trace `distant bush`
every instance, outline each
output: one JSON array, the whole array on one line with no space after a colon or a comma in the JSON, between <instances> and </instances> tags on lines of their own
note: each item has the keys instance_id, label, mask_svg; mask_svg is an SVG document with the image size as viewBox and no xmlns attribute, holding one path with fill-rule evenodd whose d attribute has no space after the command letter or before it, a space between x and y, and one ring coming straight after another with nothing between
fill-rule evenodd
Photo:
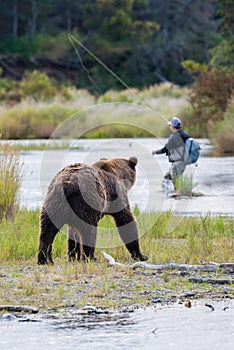
<instances>
[{"instance_id":1,"label":"distant bush","mask_svg":"<svg viewBox=\"0 0 234 350\"><path fill-rule=\"evenodd\" d=\"M9 79L4 78L0 78L0 92L3 91L9 91L11 87L11 83Z\"/></svg>"},{"instance_id":2,"label":"distant bush","mask_svg":"<svg viewBox=\"0 0 234 350\"><path fill-rule=\"evenodd\" d=\"M201 74L197 79L190 92L190 101L194 108L194 112L191 118L192 120L187 119L188 124L196 125L199 126L199 136L208 137L213 128L215 123L220 120L224 119L224 115L229 105L233 95L234 91L234 72L229 74L222 71L208 71Z\"/></svg>"},{"instance_id":3,"label":"distant bush","mask_svg":"<svg viewBox=\"0 0 234 350\"><path fill-rule=\"evenodd\" d=\"M57 92L56 83L45 74L35 70L36 71L30 72L26 72L24 79L20 82L19 86L22 96L22 98L30 97L37 101L40 100L48 100L54 97L56 97L55 96Z\"/></svg>"},{"instance_id":4,"label":"distant bush","mask_svg":"<svg viewBox=\"0 0 234 350\"><path fill-rule=\"evenodd\" d=\"M5 112L0 118L0 128L2 131L2 137L5 139L20 139L27 138L31 139L42 138L48 138L58 125L75 112L77 112L61 105L54 105L36 108L30 105L23 108L16 107L5 111Z\"/></svg>"},{"instance_id":5,"label":"distant bush","mask_svg":"<svg viewBox=\"0 0 234 350\"><path fill-rule=\"evenodd\" d=\"M0 78L0 100L12 105L17 103L21 101L30 99L36 101L49 101L52 99L60 97L64 100L70 100L72 97L72 89L64 84L60 86L54 79L49 77L45 72L35 70L32 72L27 71L24 77L21 81L13 81L6 79Z\"/></svg>"},{"instance_id":6,"label":"distant bush","mask_svg":"<svg viewBox=\"0 0 234 350\"><path fill-rule=\"evenodd\" d=\"M153 85L139 92L139 94L141 97L142 98L155 98L165 96L169 97L180 98L184 96L186 94L187 90L184 88L179 87L170 83L160 83L162 84Z\"/></svg>"},{"instance_id":7,"label":"distant bush","mask_svg":"<svg viewBox=\"0 0 234 350\"><path fill-rule=\"evenodd\" d=\"M217 122L214 127L211 134L211 138L213 142L216 147L217 153L220 155L229 155L227 154L233 155L234 153L234 106L232 106L229 111L225 114L225 116L224 120Z\"/></svg>"},{"instance_id":8,"label":"distant bush","mask_svg":"<svg viewBox=\"0 0 234 350\"><path fill-rule=\"evenodd\" d=\"M7 144L3 145L0 145L0 222L3 217L7 219L13 217L17 209L19 209L19 189L21 181L22 175L23 164L21 160L20 155L11 145Z\"/></svg>"},{"instance_id":9,"label":"distant bush","mask_svg":"<svg viewBox=\"0 0 234 350\"><path fill-rule=\"evenodd\" d=\"M136 99L136 95L135 97L129 90L124 90L120 92L113 90L108 90L105 94L101 96L99 100L101 102L99 103L116 102L125 102L130 103L134 102L134 99ZM136 90L133 91L136 93Z\"/></svg>"}]
</instances>

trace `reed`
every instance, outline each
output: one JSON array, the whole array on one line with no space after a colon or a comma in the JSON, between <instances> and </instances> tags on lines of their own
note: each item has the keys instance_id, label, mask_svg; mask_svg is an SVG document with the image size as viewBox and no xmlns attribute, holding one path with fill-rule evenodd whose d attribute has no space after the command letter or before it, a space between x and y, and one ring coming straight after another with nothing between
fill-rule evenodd
<instances>
[{"instance_id":1,"label":"reed","mask_svg":"<svg viewBox=\"0 0 234 350\"><path fill-rule=\"evenodd\" d=\"M191 197L193 193L193 190L196 185L193 180L193 175L182 175L178 177L177 177L175 181L175 185L177 193L181 196L186 196Z\"/></svg>"},{"instance_id":2,"label":"reed","mask_svg":"<svg viewBox=\"0 0 234 350\"><path fill-rule=\"evenodd\" d=\"M19 206L19 190L22 177L23 173L23 164L19 152L14 149L10 144L0 145L0 221L5 217L7 219L12 217L15 213Z\"/></svg>"}]
</instances>

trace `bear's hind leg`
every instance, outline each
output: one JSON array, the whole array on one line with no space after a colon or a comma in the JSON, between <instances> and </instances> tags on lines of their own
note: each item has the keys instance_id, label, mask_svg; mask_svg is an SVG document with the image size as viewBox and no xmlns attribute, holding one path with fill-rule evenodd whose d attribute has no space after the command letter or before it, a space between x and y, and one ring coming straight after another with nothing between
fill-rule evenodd
<instances>
[{"instance_id":1,"label":"bear's hind leg","mask_svg":"<svg viewBox=\"0 0 234 350\"><path fill-rule=\"evenodd\" d=\"M61 229L62 225L59 228L55 226L46 212L44 208L43 207L41 214L41 219L39 240L38 259L38 264L43 264L41 265L47 264L48 261L53 264L52 253L52 244L55 237L58 231Z\"/></svg>"},{"instance_id":2,"label":"bear's hind leg","mask_svg":"<svg viewBox=\"0 0 234 350\"><path fill-rule=\"evenodd\" d=\"M81 233L83 246L83 250L85 255L88 260L91 260L96 261L96 259L94 256L95 249L96 245L97 231L97 226L93 226L89 224L88 223L86 229L84 233L83 232Z\"/></svg>"},{"instance_id":3,"label":"bear's hind leg","mask_svg":"<svg viewBox=\"0 0 234 350\"><path fill-rule=\"evenodd\" d=\"M69 225L68 228L68 257L69 261L80 260L84 258L83 248L82 245L80 233L77 229Z\"/></svg>"}]
</instances>

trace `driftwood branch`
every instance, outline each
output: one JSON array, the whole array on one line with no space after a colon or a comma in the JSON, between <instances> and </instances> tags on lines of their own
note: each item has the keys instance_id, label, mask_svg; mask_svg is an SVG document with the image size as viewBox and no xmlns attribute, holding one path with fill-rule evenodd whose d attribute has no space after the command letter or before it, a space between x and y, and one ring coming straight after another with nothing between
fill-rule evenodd
<instances>
[{"instance_id":1,"label":"driftwood branch","mask_svg":"<svg viewBox=\"0 0 234 350\"><path fill-rule=\"evenodd\" d=\"M110 265L113 266L117 266L128 267L134 269L138 268L149 269L159 271L171 269L173 269L181 271L198 271L215 272L219 270L223 269L227 271L234 271L234 263L224 263L220 264L214 263L210 263L198 265L180 264L174 263L170 263L157 265L151 264L144 262L137 262L128 266L124 264L116 262L114 258L108 254L104 252L103 251L104 258L108 260Z\"/></svg>"},{"instance_id":2,"label":"driftwood branch","mask_svg":"<svg viewBox=\"0 0 234 350\"><path fill-rule=\"evenodd\" d=\"M189 278L189 282L194 283L201 283L216 284L223 285L227 284L229 285L234 284L234 279L212 279L196 278Z\"/></svg>"},{"instance_id":3,"label":"driftwood branch","mask_svg":"<svg viewBox=\"0 0 234 350\"><path fill-rule=\"evenodd\" d=\"M133 264L132 263L131 268L135 269L138 268L150 269L153 270L157 270L159 271L164 270L173 269L181 271L201 271L214 272L218 270L217 266L212 264L197 265L181 264L174 263L170 263L159 265L155 265L142 262L137 262Z\"/></svg>"},{"instance_id":4,"label":"driftwood branch","mask_svg":"<svg viewBox=\"0 0 234 350\"><path fill-rule=\"evenodd\" d=\"M28 306L10 305L0 305L0 311L18 312L22 312L33 313L33 314L38 313L39 309L32 307Z\"/></svg>"},{"instance_id":5,"label":"driftwood branch","mask_svg":"<svg viewBox=\"0 0 234 350\"><path fill-rule=\"evenodd\" d=\"M127 265L120 263L116 262L114 258L110 255L104 252L103 253L104 258L108 260L110 265L113 266L118 266L127 267Z\"/></svg>"}]
</instances>

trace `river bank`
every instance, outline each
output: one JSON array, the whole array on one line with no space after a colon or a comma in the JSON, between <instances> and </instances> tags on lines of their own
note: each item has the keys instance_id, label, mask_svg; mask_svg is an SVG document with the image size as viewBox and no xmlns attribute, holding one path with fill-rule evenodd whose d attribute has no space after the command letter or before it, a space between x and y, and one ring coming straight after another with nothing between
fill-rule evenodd
<instances>
[{"instance_id":1,"label":"river bank","mask_svg":"<svg viewBox=\"0 0 234 350\"><path fill-rule=\"evenodd\" d=\"M110 267L106 262L98 263L94 262L84 263L67 263L58 258L55 266L38 266L29 262L18 264L1 264L0 269L1 293L1 305L30 305L37 308L42 312L64 312L69 309L78 309L88 305L108 310L133 311L139 308L157 305L161 306L172 305L176 303L183 304L188 307L198 300L228 301L234 299L234 290L233 267L228 270L221 269L215 272L197 271L182 271L167 269L163 271L155 271L144 269L132 269L128 266Z\"/></svg>"},{"instance_id":2,"label":"river bank","mask_svg":"<svg viewBox=\"0 0 234 350\"><path fill-rule=\"evenodd\" d=\"M28 262L21 266L12 264L0 265L0 282L5 294L1 293L1 304L28 306L33 307L33 313L21 313L7 310L0 312L0 345L3 350L32 348L57 349L72 348L74 343L79 343L79 348L84 350L89 348L98 349L104 345L108 349L141 349L143 345L148 350L155 350L155 342L163 349L173 348L178 349L217 349L231 350L233 343L233 324L234 302L233 272L218 271L214 273L206 272L183 272L167 270L159 272L110 266L106 265L104 270L100 271L100 265L96 263L79 263L69 264L56 260L56 266L37 266Z\"/></svg>"}]
</instances>

